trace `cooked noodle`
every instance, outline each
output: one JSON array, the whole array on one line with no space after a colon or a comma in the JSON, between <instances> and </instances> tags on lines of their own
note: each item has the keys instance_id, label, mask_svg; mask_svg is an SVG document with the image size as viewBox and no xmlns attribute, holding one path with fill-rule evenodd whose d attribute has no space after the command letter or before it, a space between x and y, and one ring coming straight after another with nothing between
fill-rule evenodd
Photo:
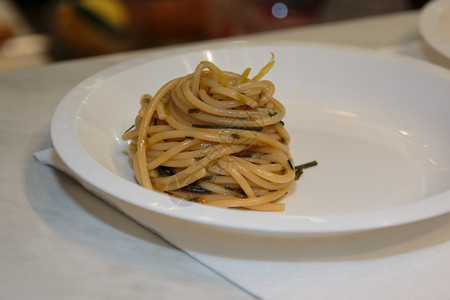
<instances>
[{"instance_id":1,"label":"cooked noodle","mask_svg":"<svg viewBox=\"0 0 450 300\"><path fill-rule=\"evenodd\" d=\"M273 58L254 78L249 79L249 67L241 74L223 71L209 61L201 61L193 73L170 81L163 86L154 96L145 95L140 99L141 106L132 129L123 134L123 140L131 140L128 151L129 155L132 160L136 178L141 185L149 189L164 192L177 197L219 207L241 207L254 210L271 211L284 211L284 204L279 202L288 192L292 186L296 176L288 146L290 139L282 121L285 114L285 107L273 97L275 88L272 82L260 79L270 70L274 62Z\"/></svg>"}]
</instances>

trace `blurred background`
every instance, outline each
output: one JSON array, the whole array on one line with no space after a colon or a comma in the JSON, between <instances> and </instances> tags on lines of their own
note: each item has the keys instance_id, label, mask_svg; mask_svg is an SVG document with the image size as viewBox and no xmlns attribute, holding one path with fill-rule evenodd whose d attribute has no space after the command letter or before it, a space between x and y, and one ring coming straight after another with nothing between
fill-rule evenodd
<instances>
[{"instance_id":1,"label":"blurred background","mask_svg":"<svg viewBox=\"0 0 450 300\"><path fill-rule=\"evenodd\" d=\"M124 0L0 0L0 71L33 66L51 62L145 48L246 34L292 27L305 26L316 24L392 13L407 10L420 9L428 0L376 0L370 1L350 0Z\"/></svg>"}]
</instances>

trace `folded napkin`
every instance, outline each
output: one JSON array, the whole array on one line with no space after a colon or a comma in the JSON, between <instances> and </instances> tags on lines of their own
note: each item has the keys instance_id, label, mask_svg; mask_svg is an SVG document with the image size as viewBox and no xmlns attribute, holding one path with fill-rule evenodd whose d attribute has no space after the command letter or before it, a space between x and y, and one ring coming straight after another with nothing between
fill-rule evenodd
<instances>
[{"instance_id":1,"label":"folded napkin","mask_svg":"<svg viewBox=\"0 0 450 300\"><path fill-rule=\"evenodd\" d=\"M204 265L211 269L248 294L251 298L272 299L381 299L423 299L427 298L444 299L450 295L450 286L447 281L450 276L450 221L448 215L413 224L387 229L348 235L313 238L292 238L255 236L235 233L158 214L118 200L107 201L126 215L130 217ZM77 179L58 156L54 149L48 149L34 154L39 162L53 167ZM89 186L80 181L89 191Z\"/></svg>"}]
</instances>

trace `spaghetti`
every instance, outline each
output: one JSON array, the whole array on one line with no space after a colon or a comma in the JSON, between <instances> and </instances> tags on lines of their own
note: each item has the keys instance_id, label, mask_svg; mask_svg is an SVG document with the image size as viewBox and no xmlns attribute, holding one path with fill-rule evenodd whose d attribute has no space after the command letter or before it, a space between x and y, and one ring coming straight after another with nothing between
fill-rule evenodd
<instances>
[{"instance_id":1,"label":"spaghetti","mask_svg":"<svg viewBox=\"0 0 450 300\"><path fill-rule=\"evenodd\" d=\"M208 61L200 62L193 73L170 81L160 88L154 96L144 95L140 101L141 106L132 128L123 134L122 138L130 141L128 153L132 160L136 178L139 184L149 189L164 192L177 197L219 207L240 207L254 210L269 211L283 211L285 206L279 202L289 191L300 172L293 165L293 161L288 148L290 138L281 119L285 116L285 107L273 97L275 89L273 82L261 79L274 65L273 53L272 59L257 75L249 79L250 67L240 74L220 70L217 66Z\"/></svg>"}]
</instances>

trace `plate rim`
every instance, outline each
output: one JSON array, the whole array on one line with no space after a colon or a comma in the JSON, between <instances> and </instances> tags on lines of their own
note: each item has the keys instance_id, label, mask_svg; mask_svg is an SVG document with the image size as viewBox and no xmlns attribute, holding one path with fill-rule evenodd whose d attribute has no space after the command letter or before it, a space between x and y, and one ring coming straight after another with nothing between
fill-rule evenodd
<instances>
[{"instance_id":1,"label":"plate rim","mask_svg":"<svg viewBox=\"0 0 450 300\"><path fill-rule=\"evenodd\" d=\"M429 45L438 52L442 55L449 59L450 59L450 40L444 36L441 32L439 28L439 10L444 8L448 8L450 14L450 0L436 0L427 3L421 10L419 16L419 30L422 36Z\"/></svg>"},{"instance_id":2,"label":"plate rim","mask_svg":"<svg viewBox=\"0 0 450 300\"><path fill-rule=\"evenodd\" d=\"M435 217L450 212L450 201L444 203L450 194L450 190L429 198L384 209L343 214L303 215L294 215L284 214L283 219L295 220L302 223L300 228L281 226L267 228L256 227L251 224L239 225L221 220L211 220L202 216L189 216L190 207L198 207L222 216L229 210L196 204L189 207L168 211L158 206L142 203L133 199L123 199L117 191L111 190L107 191L98 183L89 179L97 177L99 170L108 172L114 183L123 184L124 182L132 187L133 192L141 192L145 189L137 184L133 184L103 167L90 156L78 140L74 141L76 145L75 149L70 150L65 144L68 140L66 136L67 132L76 137L77 135L75 122L68 123L66 117L80 106L82 101L76 102L75 99L84 99L91 91L85 87L96 78L113 76L125 70L129 70L143 62L149 62L172 56L200 51L207 49L212 51L232 47L267 47L267 45L280 46L311 47L317 47L340 51L351 52L373 56L414 65L444 76L450 81L450 72L444 68L408 57L349 46L341 46L317 43L294 41L275 41L271 43L263 42L240 41L236 42L220 42L207 45L180 47L164 53L151 53L114 65L84 79L65 95L58 105L53 115L51 125L51 137L56 151L64 163L74 172L77 179L86 186L92 186L89 190L107 202L113 201L124 201L154 212L196 223L220 228L235 231L266 235L285 235L294 236L339 234L377 229L411 223ZM392 219L392 215L405 210L418 209L423 213L419 216L412 216L398 220ZM256 216L263 214L270 217L280 215L275 213L264 213L244 211L233 211L232 214L242 214ZM85 162L74 162L72 158L76 151L82 151L87 158ZM358 227L345 225L349 222L342 222L343 219L348 220L364 220ZM84 166L97 166L91 176L87 176L83 171ZM445 210L435 210L434 206L426 205L430 202L446 206ZM375 222L366 222L375 215L384 215ZM445 192L447 196L442 196Z\"/></svg>"}]
</instances>

